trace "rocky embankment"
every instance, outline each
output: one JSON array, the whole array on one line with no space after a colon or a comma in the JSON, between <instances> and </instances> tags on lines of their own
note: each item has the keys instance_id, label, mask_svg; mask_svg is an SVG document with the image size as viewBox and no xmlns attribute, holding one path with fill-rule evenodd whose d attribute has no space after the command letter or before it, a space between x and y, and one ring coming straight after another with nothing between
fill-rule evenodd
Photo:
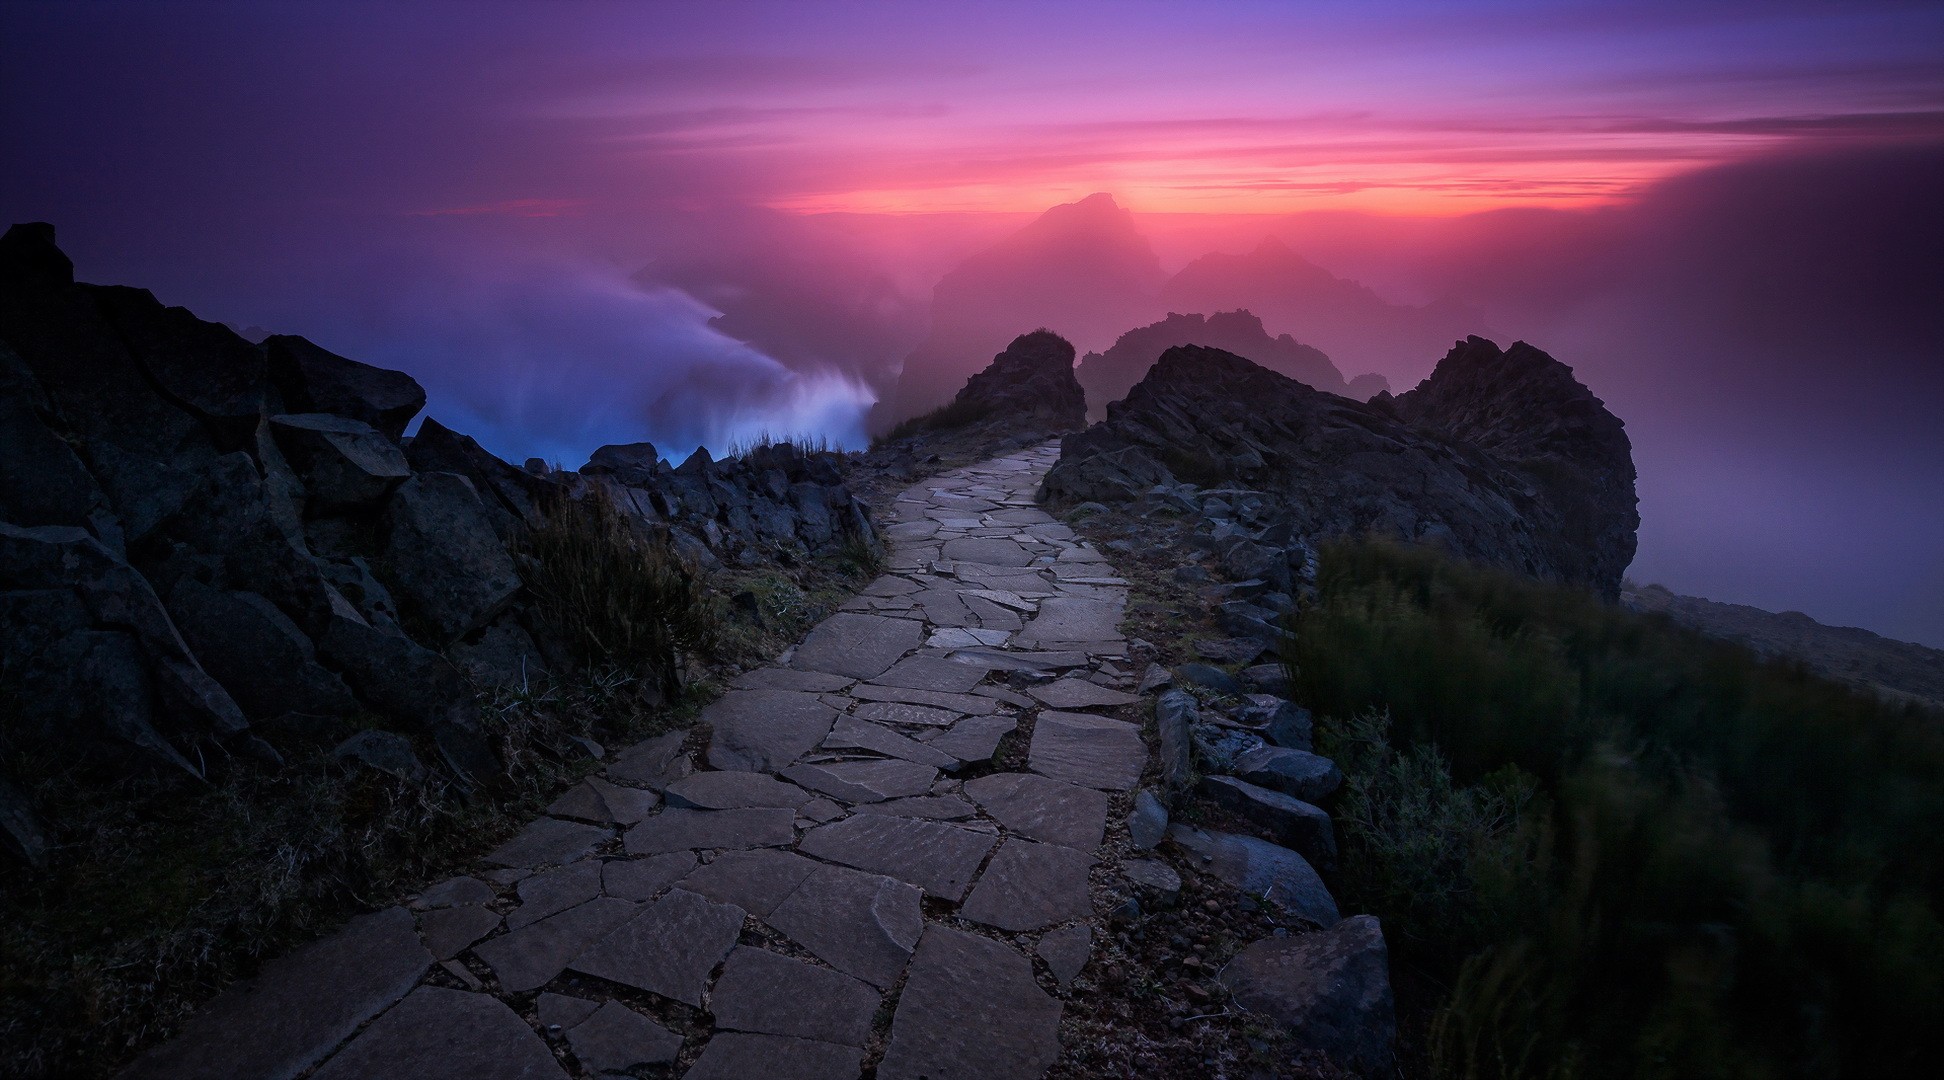
<instances>
[{"instance_id":1,"label":"rocky embankment","mask_svg":"<svg viewBox=\"0 0 1944 1080\"><path fill-rule=\"evenodd\" d=\"M573 662L533 616L525 541L558 504L604 496L647 542L670 544L695 574L715 564L790 560L878 541L831 456L779 444L727 462L699 454L673 468L648 443L603 447L577 472L512 466L429 417L407 437L426 395L411 377L342 358L300 337L274 336L258 345L139 289L78 284L48 225L15 225L0 242L0 637L9 739L127 763L163 762L199 775L227 753L276 762L275 735L316 729L319 716L373 721L343 752L393 762L431 751L463 779L497 769L477 723L475 688Z\"/></svg>"},{"instance_id":2,"label":"rocky embankment","mask_svg":"<svg viewBox=\"0 0 1944 1080\"><path fill-rule=\"evenodd\" d=\"M1474 336L1452 350L1423 385L1394 399L1382 394L1366 405L1312 389L1233 354L1195 346L1171 348L1101 423L1064 440L1062 459L1047 476L1042 495L1053 505L1138 503L1232 523L1212 538L1229 568L1284 589L1313 559L1313 544L1336 537L1383 536L1440 547L1458 556L1615 598L1634 549L1638 523L1630 445L1620 423L1561 363L1523 342L1505 350Z\"/></svg>"}]
</instances>

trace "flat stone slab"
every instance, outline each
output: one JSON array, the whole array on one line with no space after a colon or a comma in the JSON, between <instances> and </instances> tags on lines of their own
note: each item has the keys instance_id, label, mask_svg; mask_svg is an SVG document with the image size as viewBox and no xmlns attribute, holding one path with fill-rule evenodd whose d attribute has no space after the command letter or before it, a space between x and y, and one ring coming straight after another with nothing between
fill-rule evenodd
<instances>
[{"instance_id":1,"label":"flat stone slab","mask_svg":"<svg viewBox=\"0 0 1944 1080\"><path fill-rule=\"evenodd\" d=\"M1044 961L1062 987L1070 986L1091 956L1092 929L1084 924L1046 932L1035 947L1036 954Z\"/></svg>"},{"instance_id":2,"label":"flat stone slab","mask_svg":"<svg viewBox=\"0 0 1944 1080\"><path fill-rule=\"evenodd\" d=\"M1012 631L999 629L986 629L963 627L946 627L936 631L927 638L926 643L931 648L954 649L979 646L1002 646L1012 637Z\"/></svg>"},{"instance_id":3,"label":"flat stone slab","mask_svg":"<svg viewBox=\"0 0 1944 1080\"><path fill-rule=\"evenodd\" d=\"M674 731L650 739L621 751L603 771L606 776L616 780L643 785L659 792L669 783L681 778L693 770L693 763L684 751L688 731Z\"/></svg>"},{"instance_id":4,"label":"flat stone slab","mask_svg":"<svg viewBox=\"0 0 1944 1080\"><path fill-rule=\"evenodd\" d=\"M969 715L987 715L997 711L998 706L992 699L968 693L953 693L878 686L871 684L860 684L851 689L851 696L861 701L894 702L927 706Z\"/></svg>"},{"instance_id":5,"label":"flat stone slab","mask_svg":"<svg viewBox=\"0 0 1944 1080\"><path fill-rule=\"evenodd\" d=\"M948 539L941 548L942 557L949 560L978 563L992 566L1023 567L1033 565L1036 555L1011 539L995 537Z\"/></svg>"},{"instance_id":6,"label":"flat stone slab","mask_svg":"<svg viewBox=\"0 0 1944 1080\"><path fill-rule=\"evenodd\" d=\"M680 888L721 903L733 904L758 917L767 916L796 890L800 884L823 864L791 852L770 849L754 851L725 852L709 863L696 868L679 882Z\"/></svg>"},{"instance_id":7,"label":"flat stone slab","mask_svg":"<svg viewBox=\"0 0 1944 1080\"><path fill-rule=\"evenodd\" d=\"M924 744L877 724L849 716L839 717L823 745L827 748L846 749L862 749L939 769L955 770L964 763L944 751Z\"/></svg>"},{"instance_id":8,"label":"flat stone slab","mask_svg":"<svg viewBox=\"0 0 1944 1080\"><path fill-rule=\"evenodd\" d=\"M1135 725L1117 720L1085 714L1042 711L1036 719L1028 754L1029 767L1035 772L1082 786L1119 791L1130 790L1137 785L1148 760L1148 751Z\"/></svg>"},{"instance_id":9,"label":"flat stone slab","mask_svg":"<svg viewBox=\"0 0 1944 1080\"><path fill-rule=\"evenodd\" d=\"M938 770L931 766L903 760L872 760L795 765L785 771L785 775L794 782L843 802L862 803L927 793L937 778Z\"/></svg>"},{"instance_id":10,"label":"flat stone slab","mask_svg":"<svg viewBox=\"0 0 1944 1080\"><path fill-rule=\"evenodd\" d=\"M960 712L931 706L893 702L868 702L857 707L852 715L858 719L876 723L944 727L955 723L965 715Z\"/></svg>"},{"instance_id":11,"label":"flat stone slab","mask_svg":"<svg viewBox=\"0 0 1944 1080\"><path fill-rule=\"evenodd\" d=\"M639 913L603 938L570 965L574 971L645 990L699 1008L708 976L735 945L746 915L740 907L718 903L676 888L660 899L640 906Z\"/></svg>"},{"instance_id":12,"label":"flat stone slab","mask_svg":"<svg viewBox=\"0 0 1944 1080\"><path fill-rule=\"evenodd\" d=\"M652 856L646 859L610 860L602 864L603 891L609 896L637 902L651 899L664 889L689 873L698 863L692 851L679 851Z\"/></svg>"},{"instance_id":13,"label":"flat stone slab","mask_svg":"<svg viewBox=\"0 0 1944 1080\"><path fill-rule=\"evenodd\" d=\"M528 825L514 837L485 856L483 862L498 866L528 868L569 863L584 858L615 835L612 829L546 817L541 817Z\"/></svg>"},{"instance_id":14,"label":"flat stone slab","mask_svg":"<svg viewBox=\"0 0 1944 1080\"><path fill-rule=\"evenodd\" d=\"M759 808L724 810L698 810L682 808L668 808L629 830L624 846L630 855L663 853L687 849L740 849L787 846L795 840L795 812L788 808Z\"/></svg>"},{"instance_id":15,"label":"flat stone slab","mask_svg":"<svg viewBox=\"0 0 1944 1080\"><path fill-rule=\"evenodd\" d=\"M469 876L458 876L430 887L407 905L414 910L419 910L460 905L480 905L490 903L498 896L489 884Z\"/></svg>"},{"instance_id":16,"label":"flat stone slab","mask_svg":"<svg viewBox=\"0 0 1944 1080\"><path fill-rule=\"evenodd\" d=\"M1122 614L1121 604L1080 597L1060 596L1040 600L1039 611L1016 636L1015 643L1025 649L1051 643L1095 642L1120 639L1119 624Z\"/></svg>"},{"instance_id":17,"label":"flat stone slab","mask_svg":"<svg viewBox=\"0 0 1944 1080\"><path fill-rule=\"evenodd\" d=\"M763 773L733 770L695 773L668 786L664 794L669 806L696 809L798 808L813 797L802 789Z\"/></svg>"},{"instance_id":18,"label":"flat stone slab","mask_svg":"<svg viewBox=\"0 0 1944 1080\"><path fill-rule=\"evenodd\" d=\"M935 820L961 820L976 817L977 808L955 795L909 797L857 806L856 812L860 814L885 814L902 817Z\"/></svg>"},{"instance_id":19,"label":"flat stone slab","mask_svg":"<svg viewBox=\"0 0 1944 1080\"><path fill-rule=\"evenodd\" d=\"M788 1036L862 1047L869 1041L873 1018L881 999L878 990L849 976L758 948L739 947L732 952L710 994L710 1010L719 1029Z\"/></svg>"},{"instance_id":20,"label":"flat stone slab","mask_svg":"<svg viewBox=\"0 0 1944 1080\"><path fill-rule=\"evenodd\" d=\"M582 1066L597 1074L626 1072L638 1066L670 1063L675 1060L683 1043L682 1037L653 1020L615 1000L601 1005L589 1016L568 1030L567 1036L570 1047Z\"/></svg>"},{"instance_id":21,"label":"flat stone slab","mask_svg":"<svg viewBox=\"0 0 1944 1080\"><path fill-rule=\"evenodd\" d=\"M504 992L519 993L540 988L558 976L572 960L615 927L633 916L641 905L604 896L480 944L472 951L492 968Z\"/></svg>"},{"instance_id":22,"label":"flat stone slab","mask_svg":"<svg viewBox=\"0 0 1944 1080\"><path fill-rule=\"evenodd\" d=\"M968 763L986 761L992 758L1002 738L1017 728L1017 721L1010 717L994 715L968 717L954 725L948 730L926 741L936 748Z\"/></svg>"},{"instance_id":23,"label":"flat stone slab","mask_svg":"<svg viewBox=\"0 0 1944 1080\"><path fill-rule=\"evenodd\" d=\"M816 626L796 648L790 666L799 670L819 671L859 679L869 679L880 675L901 657L918 646L922 628L912 620L839 611Z\"/></svg>"},{"instance_id":24,"label":"flat stone slab","mask_svg":"<svg viewBox=\"0 0 1944 1080\"><path fill-rule=\"evenodd\" d=\"M555 817L572 818L603 825L612 824L633 824L648 816L659 803L660 797L652 791L620 786L597 777L590 777L571 789L547 808L547 813Z\"/></svg>"},{"instance_id":25,"label":"flat stone slab","mask_svg":"<svg viewBox=\"0 0 1944 1080\"><path fill-rule=\"evenodd\" d=\"M1036 775L1021 773L998 773L965 782L964 793L978 804L1011 833L1089 853L1099 846L1103 838L1111 798L1103 792Z\"/></svg>"},{"instance_id":26,"label":"flat stone slab","mask_svg":"<svg viewBox=\"0 0 1944 1080\"><path fill-rule=\"evenodd\" d=\"M313 1074L313 1080L374 1080L381 1077L411 1077L415 1080L548 1080L567 1077L543 1040L507 1005L488 995L428 986L418 988L375 1022Z\"/></svg>"},{"instance_id":27,"label":"flat stone slab","mask_svg":"<svg viewBox=\"0 0 1944 1080\"><path fill-rule=\"evenodd\" d=\"M366 1021L408 993L434 961L415 931L411 914L402 908L390 908L351 920L342 929L266 964L256 978L225 990L188 1021L177 1037L139 1057L121 1076L134 1080L170 1080L181 1077L261 1077L287 1080L316 1063Z\"/></svg>"},{"instance_id":28,"label":"flat stone slab","mask_svg":"<svg viewBox=\"0 0 1944 1080\"><path fill-rule=\"evenodd\" d=\"M569 1029L585 1020L600 1008L601 1002L587 1000L544 991L536 998L536 1017L543 1027L558 1027L564 1030Z\"/></svg>"},{"instance_id":29,"label":"flat stone slab","mask_svg":"<svg viewBox=\"0 0 1944 1080\"><path fill-rule=\"evenodd\" d=\"M1048 707L1059 709L1068 709L1130 705L1141 701L1138 696L1104 687L1082 678L1064 678L1045 685L1028 688L1027 693Z\"/></svg>"},{"instance_id":30,"label":"flat stone slab","mask_svg":"<svg viewBox=\"0 0 1944 1080\"><path fill-rule=\"evenodd\" d=\"M1259 896L1326 929L1342 920L1335 900L1310 863L1298 853L1254 837L1203 830L1177 823L1168 829L1168 838L1192 854L1195 865L1249 894Z\"/></svg>"},{"instance_id":31,"label":"flat stone slab","mask_svg":"<svg viewBox=\"0 0 1944 1080\"><path fill-rule=\"evenodd\" d=\"M756 690L761 689L819 693L839 692L850 686L855 680L849 677L821 672L766 666L745 672L735 678L730 685L734 689Z\"/></svg>"},{"instance_id":32,"label":"flat stone slab","mask_svg":"<svg viewBox=\"0 0 1944 1080\"><path fill-rule=\"evenodd\" d=\"M870 682L876 685L899 687L929 691L962 693L970 690L985 678L990 669L980 665L955 661L936 655L920 654L904 658Z\"/></svg>"},{"instance_id":33,"label":"flat stone slab","mask_svg":"<svg viewBox=\"0 0 1944 1080\"><path fill-rule=\"evenodd\" d=\"M1061 1005L1038 987L1027 958L997 941L932 925L920 943L893 1019L888 1046L876 1073L880 1080L959 1080L963 1078L1032 1078L1042 1076L1058 1058Z\"/></svg>"},{"instance_id":34,"label":"flat stone slab","mask_svg":"<svg viewBox=\"0 0 1944 1080\"><path fill-rule=\"evenodd\" d=\"M906 881L937 897L956 902L964 897L975 873L998 839L990 835L943 823L878 815L859 815L808 830L798 847L805 854Z\"/></svg>"},{"instance_id":35,"label":"flat stone slab","mask_svg":"<svg viewBox=\"0 0 1944 1080\"><path fill-rule=\"evenodd\" d=\"M922 894L916 886L888 877L835 866L822 866L810 873L790 896L763 920L838 970L885 990L895 985L923 931Z\"/></svg>"},{"instance_id":36,"label":"flat stone slab","mask_svg":"<svg viewBox=\"0 0 1944 1080\"><path fill-rule=\"evenodd\" d=\"M522 903L506 918L509 929L517 929L602 895L602 864L594 859L585 861L533 875L518 882L517 891Z\"/></svg>"},{"instance_id":37,"label":"flat stone slab","mask_svg":"<svg viewBox=\"0 0 1944 1080\"><path fill-rule=\"evenodd\" d=\"M706 758L714 769L774 772L781 770L820 744L838 714L814 694L787 690L746 690L729 692L704 709L697 722L710 725L712 734Z\"/></svg>"},{"instance_id":38,"label":"flat stone slab","mask_svg":"<svg viewBox=\"0 0 1944 1080\"><path fill-rule=\"evenodd\" d=\"M1066 847L1009 838L1003 842L959 912L963 918L1013 932L1031 931L1086 917L1092 913L1087 877L1094 861L1091 856Z\"/></svg>"},{"instance_id":39,"label":"flat stone slab","mask_svg":"<svg viewBox=\"0 0 1944 1080\"><path fill-rule=\"evenodd\" d=\"M860 1074L863 1051L856 1047L805 1039L761 1034L724 1032L714 1036L696 1061L684 1075L683 1080L751 1080L759 1077L763 1080L854 1080Z\"/></svg>"}]
</instances>

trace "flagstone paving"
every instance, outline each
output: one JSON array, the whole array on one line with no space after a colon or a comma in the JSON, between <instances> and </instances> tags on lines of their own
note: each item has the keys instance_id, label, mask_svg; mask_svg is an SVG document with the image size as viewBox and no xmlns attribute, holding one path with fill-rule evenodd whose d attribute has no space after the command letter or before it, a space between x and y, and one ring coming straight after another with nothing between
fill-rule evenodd
<instances>
[{"instance_id":1,"label":"flagstone paving","mask_svg":"<svg viewBox=\"0 0 1944 1080\"><path fill-rule=\"evenodd\" d=\"M177 1039L139 1060L127 1076L344 1077L389 1076L548 1077L614 1074L790 1078L1028 1078L1042 1076L1059 1057L1062 1000L1087 966L1106 907L1094 891L1125 882L1105 841L1120 835L1149 754L1136 725L1105 714L1139 701L1119 625L1127 590L1103 556L1034 505L1034 490L1059 451L1052 443L925 480L899 496L889 516L890 569L771 666L742 674L700 717L708 738L679 731L624 750L466 876L432 887L409 905L362 918L222 996ZM1238 874L1275 875L1238 852L1223 852Z\"/></svg>"}]
</instances>

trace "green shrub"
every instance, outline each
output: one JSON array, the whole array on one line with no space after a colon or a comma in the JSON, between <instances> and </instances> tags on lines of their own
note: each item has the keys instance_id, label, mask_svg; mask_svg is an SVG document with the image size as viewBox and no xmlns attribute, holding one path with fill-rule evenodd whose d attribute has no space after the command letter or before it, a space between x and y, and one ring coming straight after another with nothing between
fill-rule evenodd
<instances>
[{"instance_id":1,"label":"green shrub","mask_svg":"<svg viewBox=\"0 0 1944 1080\"><path fill-rule=\"evenodd\" d=\"M1944 986L1944 719L1911 705L1889 703L1671 624L1606 606L1593 597L1395 546L1360 542L1325 548L1318 602L1294 618L1285 652L1298 693L1322 717L1318 735L1343 766L1344 900L1384 917L1398 957L1448 987L1424 1043L1434 1073L1462 1078L1890 1076L1918 1074L1937 1046Z\"/></svg>"},{"instance_id":2,"label":"green shrub","mask_svg":"<svg viewBox=\"0 0 1944 1080\"><path fill-rule=\"evenodd\" d=\"M671 702L681 691L681 653L707 648L721 617L698 574L683 566L664 538L647 534L620 512L598 486L580 499L558 499L548 506L544 523L530 532L525 549L530 561L526 582L535 602L535 612L548 633L566 644L586 668L617 668L640 680L652 698Z\"/></svg>"}]
</instances>

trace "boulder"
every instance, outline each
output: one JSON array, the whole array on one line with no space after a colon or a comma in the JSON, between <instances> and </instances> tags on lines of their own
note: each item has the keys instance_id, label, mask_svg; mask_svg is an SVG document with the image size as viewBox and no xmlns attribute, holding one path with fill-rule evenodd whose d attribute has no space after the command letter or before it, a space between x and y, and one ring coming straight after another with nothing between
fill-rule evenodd
<instances>
[{"instance_id":1,"label":"boulder","mask_svg":"<svg viewBox=\"0 0 1944 1080\"><path fill-rule=\"evenodd\" d=\"M1333 825L1327 813L1318 807L1279 792L1256 786L1230 776L1203 777L1200 787L1201 794L1217 805L1260 826L1278 842L1299 852L1319 869L1327 873L1334 869L1337 851Z\"/></svg>"},{"instance_id":2,"label":"boulder","mask_svg":"<svg viewBox=\"0 0 1944 1080\"><path fill-rule=\"evenodd\" d=\"M601 475L610 476L622 484L634 486L650 486L655 482L660 461L657 451L651 443L640 442L628 444L605 445L597 449L579 472L584 475Z\"/></svg>"},{"instance_id":3,"label":"boulder","mask_svg":"<svg viewBox=\"0 0 1944 1080\"><path fill-rule=\"evenodd\" d=\"M1332 760L1310 752L1276 746L1262 746L1236 755L1231 767L1234 775L1249 783L1283 793L1309 803L1321 803L1329 799L1343 783L1342 773Z\"/></svg>"},{"instance_id":4,"label":"boulder","mask_svg":"<svg viewBox=\"0 0 1944 1080\"><path fill-rule=\"evenodd\" d=\"M385 544L381 558L395 596L441 647L491 622L517 594L522 584L507 549L496 533L470 479L454 473L418 473L394 492L383 517Z\"/></svg>"},{"instance_id":5,"label":"boulder","mask_svg":"<svg viewBox=\"0 0 1944 1080\"><path fill-rule=\"evenodd\" d=\"M1156 699L1155 715L1159 749L1159 759L1163 784L1170 793L1180 793L1194 781L1194 745L1189 731L1199 715L1194 697L1181 690L1167 690Z\"/></svg>"},{"instance_id":6,"label":"boulder","mask_svg":"<svg viewBox=\"0 0 1944 1080\"><path fill-rule=\"evenodd\" d=\"M1067 340L1049 331L1041 330L1016 337L987 367L970 378L954 399L953 407L985 417L998 418L1011 425L1027 423L1050 432L1071 431L1086 426L1085 395L1073 372L1075 350Z\"/></svg>"},{"instance_id":7,"label":"boulder","mask_svg":"<svg viewBox=\"0 0 1944 1080\"><path fill-rule=\"evenodd\" d=\"M286 408L294 412L327 413L364 423L394 441L401 439L408 424L423 408L427 398L421 386L408 375L343 358L296 335L273 335L263 342L270 378L283 397Z\"/></svg>"},{"instance_id":8,"label":"boulder","mask_svg":"<svg viewBox=\"0 0 1944 1080\"><path fill-rule=\"evenodd\" d=\"M201 665L227 689L248 717L259 721L292 714L316 716L341 715L358 709L358 702L340 677L320 664L312 642L289 617L263 596L252 592L223 590L186 576L171 589L167 609Z\"/></svg>"},{"instance_id":9,"label":"boulder","mask_svg":"<svg viewBox=\"0 0 1944 1080\"><path fill-rule=\"evenodd\" d=\"M1378 918L1360 914L1315 933L1262 939L1241 950L1224 968L1218 978L1241 1008L1267 1017L1290 1030L1303 1045L1323 1051L1336 1064L1370 1076L1388 1075L1393 1063L1396 1028L1394 1001L1389 978L1387 950Z\"/></svg>"},{"instance_id":10,"label":"boulder","mask_svg":"<svg viewBox=\"0 0 1944 1080\"><path fill-rule=\"evenodd\" d=\"M321 512L349 509L376 503L412 474L404 454L390 438L361 421L321 413L278 415L270 418L270 426L282 455L302 481L315 509Z\"/></svg>"}]
</instances>

